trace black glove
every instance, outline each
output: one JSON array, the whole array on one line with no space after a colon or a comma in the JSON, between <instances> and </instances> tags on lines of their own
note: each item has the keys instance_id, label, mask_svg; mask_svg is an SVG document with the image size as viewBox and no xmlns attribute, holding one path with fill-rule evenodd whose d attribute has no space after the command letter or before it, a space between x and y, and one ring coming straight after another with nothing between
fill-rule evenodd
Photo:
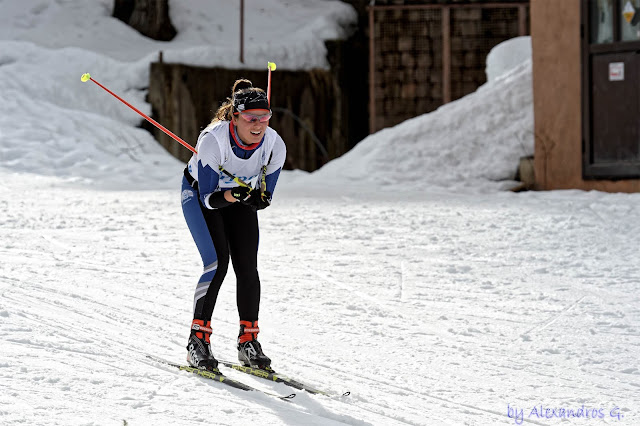
<instances>
[{"instance_id":1,"label":"black glove","mask_svg":"<svg viewBox=\"0 0 640 426\"><path fill-rule=\"evenodd\" d=\"M230 190L232 197L238 200L242 203L247 205L251 205L255 203L254 194L255 190L248 187L240 186Z\"/></svg>"},{"instance_id":2,"label":"black glove","mask_svg":"<svg viewBox=\"0 0 640 426\"><path fill-rule=\"evenodd\" d=\"M271 194L269 191L265 191L265 192L261 194L256 190L257 199L257 203L254 204L257 210L261 210L271 205Z\"/></svg>"}]
</instances>

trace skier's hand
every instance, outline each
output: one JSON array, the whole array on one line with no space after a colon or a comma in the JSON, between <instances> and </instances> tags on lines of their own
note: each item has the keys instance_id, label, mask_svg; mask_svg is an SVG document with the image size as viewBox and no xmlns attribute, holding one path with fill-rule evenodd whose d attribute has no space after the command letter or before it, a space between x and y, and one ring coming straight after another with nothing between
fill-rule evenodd
<instances>
[{"instance_id":1,"label":"skier's hand","mask_svg":"<svg viewBox=\"0 0 640 426\"><path fill-rule=\"evenodd\" d=\"M269 191L265 191L265 192L261 194L256 190L257 194L257 202L255 205L257 210L261 210L271 205L271 194Z\"/></svg>"},{"instance_id":2,"label":"skier's hand","mask_svg":"<svg viewBox=\"0 0 640 426\"><path fill-rule=\"evenodd\" d=\"M244 204L250 205L255 203L252 196L254 192L252 188L242 186L231 189L230 192L232 197L237 200Z\"/></svg>"}]
</instances>

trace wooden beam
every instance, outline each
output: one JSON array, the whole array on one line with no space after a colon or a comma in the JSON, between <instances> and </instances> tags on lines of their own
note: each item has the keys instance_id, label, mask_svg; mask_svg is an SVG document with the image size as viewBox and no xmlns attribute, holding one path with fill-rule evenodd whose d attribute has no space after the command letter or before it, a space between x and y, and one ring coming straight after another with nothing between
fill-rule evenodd
<instances>
[{"instance_id":1,"label":"wooden beam","mask_svg":"<svg viewBox=\"0 0 640 426\"><path fill-rule=\"evenodd\" d=\"M375 43L374 39L375 35L374 8L373 5L368 7L369 19L369 133L371 134L376 132L376 109L375 105L376 101L375 96Z\"/></svg>"},{"instance_id":2,"label":"wooden beam","mask_svg":"<svg viewBox=\"0 0 640 426\"><path fill-rule=\"evenodd\" d=\"M442 61L443 103L447 103L451 101L451 30L450 7L444 5L442 8Z\"/></svg>"}]
</instances>

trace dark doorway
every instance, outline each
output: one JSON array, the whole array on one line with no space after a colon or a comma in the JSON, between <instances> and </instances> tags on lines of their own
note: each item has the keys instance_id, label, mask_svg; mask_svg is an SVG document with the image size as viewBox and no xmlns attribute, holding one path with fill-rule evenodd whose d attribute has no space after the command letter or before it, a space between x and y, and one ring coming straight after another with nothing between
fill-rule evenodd
<instances>
[{"instance_id":1,"label":"dark doorway","mask_svg":"<svg viewBox=\"0 0 640 426\"><path fill-rule=\"evenodd\" d=\"M594 179L640 178L640 0L582 0L583 40L583 177Z\"/></svg>"}]
</instances>

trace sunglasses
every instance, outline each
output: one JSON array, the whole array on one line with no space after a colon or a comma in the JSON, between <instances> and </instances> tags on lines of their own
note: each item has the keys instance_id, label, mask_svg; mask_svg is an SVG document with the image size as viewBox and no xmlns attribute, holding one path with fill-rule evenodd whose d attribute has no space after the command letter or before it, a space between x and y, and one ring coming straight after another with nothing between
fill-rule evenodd
<instances>
[{"instance_id":1,"label":"sunglasses","mask_svg":"<svg viewBox=\"0 0 640 426\"><path fill-rule=\"evenodd\" d=\"M259 123L264 123L269 121L272 115L272 113L270 112L266 114L262 115L256 115L249 113L244 112L240 112L239 115L245 120L250 123L261 122Z\"/></svg>"}]
</instances>

